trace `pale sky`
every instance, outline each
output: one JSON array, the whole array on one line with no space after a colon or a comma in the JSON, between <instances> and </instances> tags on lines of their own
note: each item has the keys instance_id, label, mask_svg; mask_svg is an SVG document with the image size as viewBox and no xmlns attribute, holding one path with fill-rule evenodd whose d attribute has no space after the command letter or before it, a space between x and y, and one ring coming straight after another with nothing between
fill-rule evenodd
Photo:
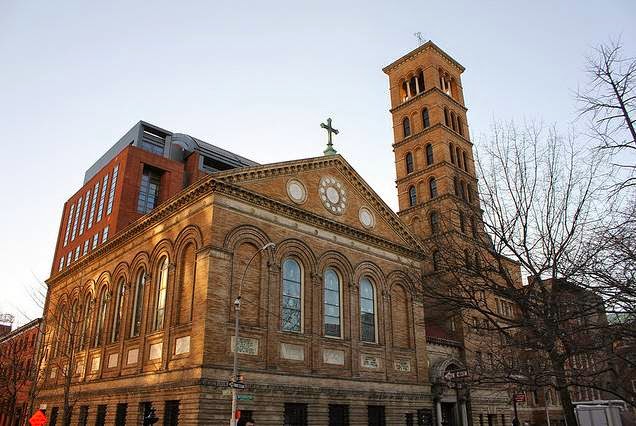
<instances>
[{"instance_id":1,"label":"pale sky","mask_svg":"<svg viewBox=\"0 0 636 426\"><path fill-rule=\"evenodd\" d=\"M85 170L140 119L172 131L186 133L263 163L318 156L325 147L325 135L318 125L329 116L341 133L335 139L335 147L392 208L397 206L387 79L380 69L418 45L413 33L420 31L466 67L463 80L469 123L474 140L487 131L493 120L535 119L567 126L576 117L573 91L585 81L583 60L593 46L621 35L627 53L636 53L636 4L633 0L577 1L368 1L212 1L95 2L0 0L0 127L2 135L0 162L0 272L0 313L15 313L18 324L41 314L28 293L49 275L63 204L81 186Z\"/></svg>"}]
</instances>

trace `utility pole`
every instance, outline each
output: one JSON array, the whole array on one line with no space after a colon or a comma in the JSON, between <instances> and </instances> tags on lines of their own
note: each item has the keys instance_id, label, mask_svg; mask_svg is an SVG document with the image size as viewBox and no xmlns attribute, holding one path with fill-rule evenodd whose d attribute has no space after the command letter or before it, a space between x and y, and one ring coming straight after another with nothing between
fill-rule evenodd
<instances>
[{"instance_id":1,"label":"utility pole","mask_svg":"<svg viewBox=\"0 0 636 426\"><path fill-rule=\"evenodd\" d=\"M236 426L237 421L236 417L237 405L238 357L239 339L240 314L241 302L242 286L248 269L253 260L262 252L270 248L274 248L275 244L271 242L266 244L255 253L248 262L243 272L239 285L238 293L234 303L235 311L235 322L233 366L233 374L230 384L232 388L232 404L231 417L229 425L232 426Z\"/></svg>"}]
</instances>

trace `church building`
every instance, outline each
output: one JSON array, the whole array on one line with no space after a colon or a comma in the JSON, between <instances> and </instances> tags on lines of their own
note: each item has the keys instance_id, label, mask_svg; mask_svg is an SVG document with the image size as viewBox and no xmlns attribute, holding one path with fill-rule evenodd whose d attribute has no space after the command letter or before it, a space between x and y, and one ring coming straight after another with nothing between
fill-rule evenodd
<instances>
[{"instance_id":1,"label":"church building","mask_svg":"<svg viewBox=\"0 0 636 426\"><path fill-rule=\"evenodd\" d=\"M426 241L450 210L450 200L463 199L469 211L478 211L475 174L460 75L465 69L430 40L383 69L389 77L399 212L394 212L330 144L322 156L262 165L184 134L173 133L145 122L138 123L87 171L84 185L64 206L44 314L46 333L38 402L46 405L50 424L62 423L66 393L72 425L140 424L155 415L163 425L225 425L231 420L231 384L238 388L238 409L243 419L253 419L257 425L379 425L494 426L510 421L508 402L491 394L443 391L444 374L464 367L463 341L453 329L427 324L427 308L419 291L436 258ZM236 301L240 299L239 339L235 339ZM234 350L238 356L238 377L233 377ZM325 126L330 137L335 132L330 121ZM480 222L472 215L468 221L476 228Z\"/></svg>"}]
</instances>

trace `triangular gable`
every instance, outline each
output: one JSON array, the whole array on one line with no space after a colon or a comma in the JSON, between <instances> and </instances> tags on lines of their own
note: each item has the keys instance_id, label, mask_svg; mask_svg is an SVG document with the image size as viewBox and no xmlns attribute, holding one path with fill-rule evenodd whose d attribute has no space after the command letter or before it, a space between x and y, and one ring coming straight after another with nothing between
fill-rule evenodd
<instances>
[{"instance_id":1,"label":"triangular gable","mask_svg":"<svg viewBox=\"0 0 636 426\"><path fill-rule=\"evenodd\" d=\"M332 155L263 165L230 170L213 174L214 179L222 182L240 187L246 190L346 225L408 248L414 252L424 253L424 247L418 239L392 210L341 155ZM369 226L369 212L373 223Z\"/></svg>"}]
</instances>

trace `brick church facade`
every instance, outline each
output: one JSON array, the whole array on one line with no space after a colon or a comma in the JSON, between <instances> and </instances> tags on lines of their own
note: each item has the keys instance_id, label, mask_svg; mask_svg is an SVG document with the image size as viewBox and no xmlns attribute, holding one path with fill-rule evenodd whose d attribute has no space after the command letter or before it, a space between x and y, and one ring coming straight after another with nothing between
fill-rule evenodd
<instances>
[{"instance_id":1,"label":"brick church facade","mask_svg":"<svg viewBox=\"0 0 636 426\"><path fill-rule=\"evenodd\" d=\"M265 165L260 165L186 135L174 134L141 121L88 171L84 186L65 204L45 309L45 356L38 402L46 405L51 424L62 423L65 386L72 406L71 425L140 424L153 408L162 425L228 424L231 411L227 383L231 376L234 345L234 301L242 284L241 332L238 344L240 371L247 386L238 405L243 415L260 425L407 425L468 426L486 418L490 425L510 420L508 400L495 393L439 392L443 372L462 367L465 356L461 339L427 325L427 309L418 291L424 273L432 268L433 258L426 241L437 225L435 215L450 214L446 207L450 197L463 197L470 212L478 211L475 176L460 78L462 67L430 41L385 68L390 80L400 212L395 214L344 159L337 154Z\"/></svg>"}]
</instances>

